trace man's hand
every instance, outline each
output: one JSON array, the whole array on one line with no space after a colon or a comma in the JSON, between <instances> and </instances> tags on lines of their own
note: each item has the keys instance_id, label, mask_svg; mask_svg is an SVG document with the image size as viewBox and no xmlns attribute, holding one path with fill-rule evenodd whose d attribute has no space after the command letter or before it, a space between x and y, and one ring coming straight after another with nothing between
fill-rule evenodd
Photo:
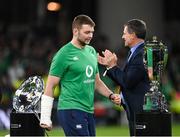
<instances>
[{"instance_id":1,"label":"man's hand","mask_svg":"<svg viewBox=\"0 0 180 137\"><path fill-rule=\"evenodd\" d=\"M52 128L52 125L49 126L45 124L41 123L40 126L43 128L48 130L49 132Z\"/></svg>"},{"instance_id":2,"label":"man's hand","mask_svg":"<svg viewBox=\"0 0 180 137\"><path fill-rule=\"evenodd\" d=\"M110 52L112 51L106 50L102 52L104 56L104 57L99 55L98 53L98 60L99 64L103 65L109 68L109 67L113 67L117 65L117 55L116 57L115 53Z\"/></svg>"},{"instance_id":3,"label":"man's hand","mask_svg":"<svg viewBox=\"0 0 180 137\"><path fill-rule=\"evenodd\" d=\"M114 104L119 105L121 104L121 99L119 94L112 94L110 97L110 99Z\"/></svg>"}]
</instances>

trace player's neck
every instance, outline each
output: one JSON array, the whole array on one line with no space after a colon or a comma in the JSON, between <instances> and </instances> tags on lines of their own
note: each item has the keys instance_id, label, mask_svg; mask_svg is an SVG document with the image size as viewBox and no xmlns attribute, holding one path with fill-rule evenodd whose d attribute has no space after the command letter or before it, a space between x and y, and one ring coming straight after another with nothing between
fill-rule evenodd
<instances>
[{"instance_id":1,"label":"player's neck","mask_svg":"<svg viewBox=\"0 0 180 137\"><path fill-rule=\"evenodd\" d=\"M76 47L80 49L83 49L84 47L84 46L80 44L77 40L73 38L71 41L72 44Z\"/></svg>"}]
</instances>

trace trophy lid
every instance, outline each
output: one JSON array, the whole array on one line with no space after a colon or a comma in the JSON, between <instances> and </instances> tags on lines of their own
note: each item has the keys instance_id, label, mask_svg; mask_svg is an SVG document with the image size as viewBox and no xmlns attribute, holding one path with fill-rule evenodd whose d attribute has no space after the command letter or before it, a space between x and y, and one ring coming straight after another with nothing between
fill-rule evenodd
<instances>
[{"instance_id":1,"label":"trophy lid","mask_svg":"<svg viewBox=\"0 0 180 137\"><path fill-rule=\"evenodd\" d=\"M158 47L156 48L162 47L165 45L160 41L158 41L157 36L153 36L151 41L146 41L146 44L144 45L149 46L154 48Z\"/></svg>"}]
</instances>

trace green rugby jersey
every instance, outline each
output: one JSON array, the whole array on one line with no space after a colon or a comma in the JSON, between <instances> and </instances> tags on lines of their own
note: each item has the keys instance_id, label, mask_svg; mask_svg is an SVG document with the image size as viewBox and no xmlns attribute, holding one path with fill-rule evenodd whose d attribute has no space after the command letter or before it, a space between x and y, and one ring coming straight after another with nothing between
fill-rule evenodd
<instances>
[{"instance_id":1,"label":"green rugby jersey","mask_svg":"<svg viewBox=\"0 0 180 137\"><path fill-rule=\"evenodd\" d=\"M98 68L97 57L96 52L94 48L88 45L87 45L82 49L80 49L72 45L72 43L67 43L69 44L64 45L55 55L52 61L50 69L49 75L56 76L60 78L60 82L61 92L59 98L58 105L58 109L78 109L82 110L86 112L93 113L94 111L94 99L95 81L95 77L98 72Z\"/></svg>"}]
</instances>

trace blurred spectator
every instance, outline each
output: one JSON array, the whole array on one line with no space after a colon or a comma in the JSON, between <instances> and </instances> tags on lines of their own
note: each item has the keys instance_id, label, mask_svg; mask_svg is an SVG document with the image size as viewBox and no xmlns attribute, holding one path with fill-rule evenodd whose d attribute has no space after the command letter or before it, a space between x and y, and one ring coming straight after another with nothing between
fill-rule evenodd
<instances>
[{"instance_id":1,"label":"blurred spectator","mask_svg":"<svg viewBox=\"0 0 180 137\"><path fill-rule=\"evenodd\" d=\"M0 109L0 129L8 129L9 131L10 127L10 119L7 113L4 111Z\"/></svg>"},{"instance_id":2,"label":"blurred spectator","mask_svg":"<svg viewBox=\"0 0 180 137\"><path fill-rule=\"evenodd\" d=\"M179 47L180 43L180 38L179 40L180 34L180 28L179 26L180 22L177 20L173 20L175 21L170 21L166 23L165 28L165 36L166 40L165 43L168 47L169 52L168 67L167 65L168 73L169 77L170 75L170 80L171 80L174 87L176 91L180 91L180 89L178 89L178 86L180 82L178 79L178 75L180 74L180 66L179 68L180 60L180 45ZM176 34L176 36L173 35Z\"/></svg>"},{"instance_id":3,"label":"blurred spectator","mask_svg":"<svg viewBox=\"0 0 180 137\"><path fill-rule=\"evenodd\" d=\"M24 75L25 77L25 72L23 67L22 66L22 65L19 60L20 59L14 58L12 62L12 66L11 64L10 67L8 69L8 76L11 84L13 85L15 81L20 80L18 79L23 79Z\"/></svg>"},{"instance_id":4,"label":"blurred spectator","mask_svg":"<svg viewBox=\"0 0 180 137\"><path fill-rule=\"evenodd\" d=\"M7 75L3 76L1 76L0 81L0 92L2 95L2 97L0 105L0 129L9 129L10 127L10 112L12 108L12 100L13 90L11 86L9 81L8 80Z\"/></svg>"}]
</instances>

